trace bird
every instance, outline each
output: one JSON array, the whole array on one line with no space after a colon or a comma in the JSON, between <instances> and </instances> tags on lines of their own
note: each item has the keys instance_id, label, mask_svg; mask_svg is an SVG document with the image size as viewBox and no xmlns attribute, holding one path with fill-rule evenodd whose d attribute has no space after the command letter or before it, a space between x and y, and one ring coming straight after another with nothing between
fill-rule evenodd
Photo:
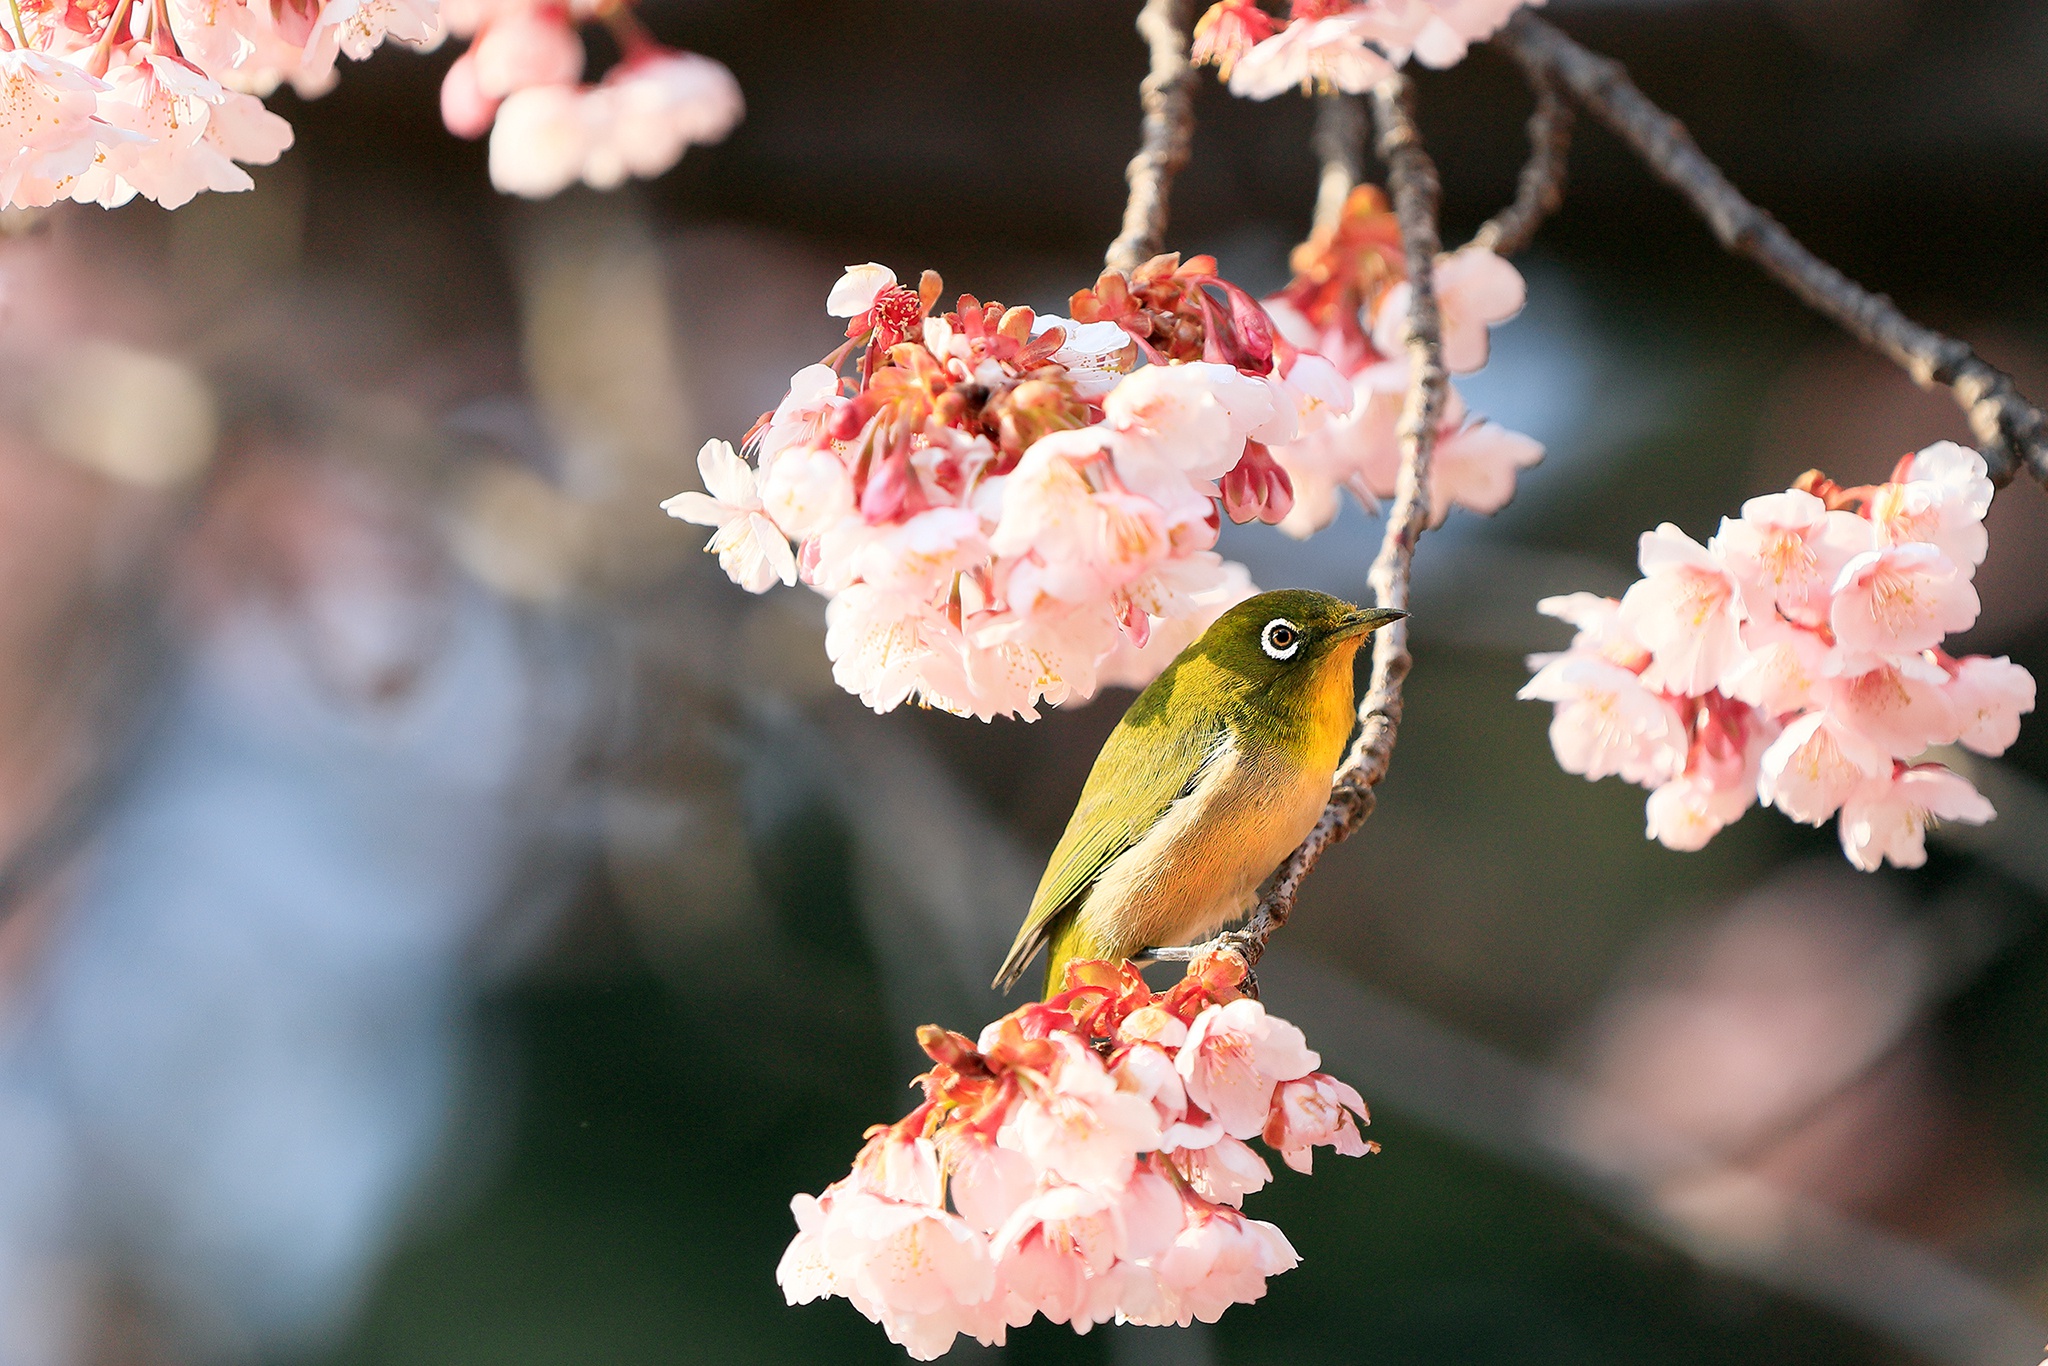
<instances>
[{"instance_id":1,"label":"bird","mask_svg":"<svg viewBox=\"0 0 2048 1366\"><path fill-rule=\"evenodd\" d=\"M1311 830L1325 805L1354 720L1353 659L1374 630L1408 615L1400 610L1361 607L1310 589L1286 589L1256 594L1224 612L1137 697L1103 745L993 987L1011 989L1041 949L1048 949L1046 997L1062 989L1065 964L1078 959L1130 960L1148 948L1191 943L1254 908L1260 884Z\"/></svg>"}]
</instances>

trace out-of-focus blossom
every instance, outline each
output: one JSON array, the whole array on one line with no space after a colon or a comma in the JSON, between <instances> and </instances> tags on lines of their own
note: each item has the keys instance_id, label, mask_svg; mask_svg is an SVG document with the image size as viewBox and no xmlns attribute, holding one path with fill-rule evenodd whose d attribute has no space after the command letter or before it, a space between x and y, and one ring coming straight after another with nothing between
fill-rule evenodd
<instances>
[{"instance_id":1,"label":"out-of-focus blossom","mask_svg":"<svg viewBox=\"0 0 2048 1366\"><path fill-rule=\"evenodd\" d=\"M1472 43L1491 37L1522 4L1540 4L1543 0L1365 0L1358 4L1295 3L1290 21L1276 28L1276 20L1246 0L1219 0L1197 22L1190 56L1195 65L1213 64L1235 95L1264 100L1294 87L1308 93L1333 89L1359 93L1412 58L1430 67L1446 68L1462 60Z\"/></svg>"},{"instance_id":2,"label":"out-of-focus blossom","mask_svg":"<svg viewBox=\"0 0 2048 1366\"><path fill-rule=\"evenodd\" d=\"M261 106L260 98L288 79L308 99L331 87L337 57L364 58L386 40L429 46L441 33L434 0L283 0L267 6L236 0L200 5L187 0L163 0L145 22L139 5L20 6L15 28L0 36L0 140L8 149L0 165L0 207L44 207L66 199L114 208L140 195L168 208L178 208L203 191L239 192L254 185L243 165L272 163L292 142L289 125Z\"/></svg>"},{"instance_id":3,"label":"out-of-focus blossom","mask_svg":"<svg viewBox=\"0 0 2048 1366\"><path fill-rule=\"evenodd\" d=\"M1357 1156L1375 1150L1357 1134L1366 1110L1355 1090L1319 1073L1298 1031L1238 994L1242 960L1208 955L1168 992L1152 992L1129 964L1070 963L1064 992L992 1022L976 1041L927 1025L918 1036L934 1067L920 1079L925 1101L901 1120L874 1130L849 1174L818 1196L800 1195L791 1203L799 1227L776 1272L789 1303L843 1296L918 1360L941 1356L961 1333L993 1345L1038 1315L1081 1331L1111 1320L1150 1324L1213 1322L1230 1305L1260 1299L1268 1278L1292 1268L1299 1259L1277 1227L1244 1217L1238 1207L1273 1176L1260 1154L1190 1101L1206 1095L1304 1172L1312 1144Z\"/></svg>"},{"instance_id":4,"label":"out-of-focus blossom","mask_svg":"<svg viewBox=\"0 0 2048 1366\"><path fill-rule=\"evenodd\" d=\"M1515 318L1526 302L1526 284L1517 268L1490 250L1482 247L1467 247L1437 258L1433 279L1438 300L1443 364L1452 374L1474 373L1485 366L1489 352L1489 328ZM1404 280L1387 290L1373 310L1373 345L1388 356L1400 354L1407 336L1411 286Z\"/></svg>"},{"instance_id":5,"label":"out-of-focus blossom","mask_svg":"<svg viewBox=\"0 0 2048 1366\"><path fill-rule=\"evenodd\" d=\"M1289 90L1362 93L1394 71L1393 64L1367 44L1374 31L1368 15L1358 12L1331 18L1293 22L1235 57L1227 81L1232 93L1252 99L1267 99ZM1214 59L1221 62L1227 54L1219 49Z\"/></svg>"},{"instance_id":6,"label":"out-of-focus blossom","mask_svg":"<svg viewBox=\"0 0 2048 1366\"><path fill-rule=\"evenodd\" d=\"M1890 483L1848 490L1813 470L1785 492L1753 499L1703 548L1669 524L1643 537L1643 578L1612 609L1583 594L1538 605L1579 625L1579 635L1562 655L1531 657L1537 673L1521 695L1558 704L1550 735L1561 766L1591 776L1614 772L1650 788L1646 833L1675 849L1696 849L1758 800L1803 823L1820 824L1839 812L1843 850L1858 868L1919 864L1927 819L1989 820L1992 810L1961 776L1910 761L1931 747L1958 741L1987 755L2003 753L2034 704L2035 680L2006 658L1952 658L1939 648L1947 635L1974 623L1979 605L1971 577L1985 550L1980 524L1991 494L1980 455L1942 442L1900 462Z\"/></svg>"},{"instance_id":7,"label":"out-of-focus blossom","mask_svg":"<svg viewBox=\"0 0 2048 1366\"><path fill-rule=\"evenodd\" d=\"M1279 526L1290 535L1305 537L1332 521L1346 489L1371 511L1394 496L1400 461L1397 426L1409 372L1403 349L1409 296L1398 224L1378 190L1360 186L1337 220L1295 251L1295 280L1264 303L1288 345L1317 348L1318 359L1352 387L1349 403L1325 402L1321 411L1309 407L1296 437L1272 446L1273 462L1287 475L1292 500ZM1432 525L1441 524L1454 506L1489 515L1511 500L1519 472L1540 461L1541 444L1470 413L1455 389L1451 389L1436 429L1429 491ZM1439 258L1437 280L1442 302L1447 361L1453 369L1478 369L1488 353L1487 329L1518 313L1526 291L1517 270L1490 252L1467 249Z\"/></svg>"},{"instance_id":8,"label":"out-of-focus blossom","mask_svg":"<svg viewBox=\"0 0 2048 1366\"><path fill-rule=\"evenodd\" d=\"M690 145L720 142L740 119L744 109L736 82L722 65L696 54L654 49L634 54L616 65L595 86L532 82L512 90L498 107L491 132L490 167L493 184L503 192L543 199L578 181L597 189L612 189L631 177L655 177L673 166ZM479 95L490 98L481 65L477 70ZM475 108L450 95L464 116ZM532 63L536 69L546 57L537 53ZM496 25L478 42L481 51Z\"/></svg>"}]
</instances>

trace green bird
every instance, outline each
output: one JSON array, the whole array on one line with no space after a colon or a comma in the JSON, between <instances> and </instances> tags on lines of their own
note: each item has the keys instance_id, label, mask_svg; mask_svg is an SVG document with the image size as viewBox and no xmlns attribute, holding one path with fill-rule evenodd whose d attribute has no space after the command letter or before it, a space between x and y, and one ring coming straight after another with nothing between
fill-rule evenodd
<instances>
[{"instance_id":1,"label":"green bird","mask_svg":"<svg viewBox=\"0 0 2048 1366\"><path fill-rule=\"evenodd\" d=\"M1046 994L1059 990L1067 962L1078 959L1126 960L1148 948L1193 942L1253 908L1260 884L1315 826L1355 721L1353 664L1358 648L1378 627L1407 615L1399 610L1359 608L1318 591L1282 590L1256 595L1226 612L1137 698L1106 741L1037 889L1028 915L994 982L998 990L1010 989L1042 947L1049 946Z\"/></svg>"}]
</instances>

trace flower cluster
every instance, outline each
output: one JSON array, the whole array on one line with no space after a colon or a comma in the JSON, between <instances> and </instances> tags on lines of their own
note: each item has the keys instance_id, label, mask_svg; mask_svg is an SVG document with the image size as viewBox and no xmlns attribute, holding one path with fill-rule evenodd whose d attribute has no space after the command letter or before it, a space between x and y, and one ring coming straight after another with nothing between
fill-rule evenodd
<instances>
[{"instance_id":1,"label":"flower cluster","mask_svg":"<svg viewBox=\"0 0 2048 1366\"><path fill-rule=\"evenodd\" d=\"M1956 743L1990 756L2006 750L2035 701L2035 680L2007 658L1953 657L1940 648L1947 634L1970 628L1980 608L1972 577L1987 550L1984 516L1993 492L1980 454L1946 441L1902 460L1886 484L1844 488L1811 471L1786 492L1752 499L1703 547L1669 523L1640 538L1641 579L1618 601L1583 593L1543 600L1538 609L1578 628L1569 650L1529 661L1537 671L1520 696L1556 703L1550 738L1561 766L1592 779L1614 774L1650 789L1647 834L1674 849L1696 850L1757 800L1815 826L1836 815L1844 854L1860 869L1923 864L1925 827L1931 818L1982 823L1995 813L1965 778L1937 764L1909 762L1931 746Z\"/></svg>"},{"instance_id":2,"label":"flower cluster","mask_svg":"<svg viewBox=\"0 0 2048 1366\"><path fill-rule=\"evenodd\" d=\"M1340 489L1349 489L1368 509L1394 494L1400 456L1396 430L1411 369L1404 353L1410 297L1400 229L1382 191L1365 185L1353 191L1337 221L1319 230L1292 254L1293 281L1263 304L1282 338L1331 359L1353 388L1348 411L1272 451L1291 481L1295 500L1280 529L1301 538L1328 524L1337 514ZM1438 425L1429 478L1432 525L1440 524L1453 504L1490 515L1512 498L1518 471L1541 460L1540 443L1470 413L1453 385ZM1439 303L1443 363L1452 374L1476 372L1489 358L1489 328L1519 314L1527 295L1521 275L1511 264L1484 248L1469 247L1439 257L1432 275Z\"/></svg>"},{"instance_id":3,"label":"flower cluster","mask_svg":"<svg viewBox=\"0 0 2048 1366\"><path fill-rule=\"evenodd\" d=\"M662 47L618 0L447 0L445 15L450 33L473 41L446 73L440 97L444 122L458 137L475 138L490 133L490 175L497 189L530 198L549 197L579 180L595 189L613 189L630 177L651 178L673 167L689 146L720 142L740 120L745 106L737 83L724 65L703 56ZM606 24L623 56L596 84L583 83L586 55L576 24L594 19Z\"/></svg>"},{"instance_id":4,"label":"flower cluster","mask_svg":"<svg viewBox=\"0 0 2048 1366\"><path fill-rule=\"evenodd\" d=\"M1271 1180L1271 1168L1246 1140L1259 1137L1294 1169L1308 1173L1315 1145L1356 1157L1377 1150L1358 1133L1367 1111L1354 1089L1322 1073L1300 1031L1238 993L1245 966L1232 955L1210 955L1169 991L1153 994L1128 964L1070 963L1064 993L992 1022L977 1041L927 1025L918 1037L935 1066L919 1080L926 1100L898 1123L873 1128L850 1173L817 1197L798 1195L792 1203L799 1228L776 1273L790 1304L843 1295L917 1359L937 1358L962 1332L991 1345L1038 1314L1081 1332L1108 1320L1156 1325L1214 1322L1229 1305L1259 1299L1267 1278L1296 1266L1299 1258L1278 1227L1242 1215L1242 1199Z\"/></svg>"},{"instance_id":5,"label":"flower cluster","mask_svg":"<svg viewBox=\"0 0 2048 1366\"><path fill-rule=\"evenodd\" d=\"M242 165L271 163L293 142L290 125L264 107L260 98L288 81L305 97L331 88L339 55L361 60L387 38L418 47L432 46L441 33L433 0L21 0L0 23L0 207L44 207L66 199L115 207L139 195L172 209L202 192L249 190L253 183Z\"/></svg>"},{"instance_id":6,"label":"flower cluster","mask_svg":"<svg viewBox=\"0 0 2048 1366\"><path fill-rule=\"evenodd\" d=\"M1544 0L1293 0L1285 22L1268 13L1256 0L1219 0L1197 21L1191 50L1195 64L1214 64L1235 95L1264 100L1288 90L1361 93L1413 58L1436 69L1461 62L1471 44L1492 36L1524 3L1540 5Z\"/></svg>"},{"instance_id":7,"label":"flower cluster","mask_svg":"<svg viewBox=\"0 0 2048 1366\"><path fill-rule=\"evenodd\" d=\"M1220 519L1281 521L1293 507L1291 479L1272 453L1349 411L1353 389L1327 359L1277 336L1260 304L1217 275L1213 258L1167 255L1126 275L1112 271L1072 297L1069 319L960 296L953 312L935 312L943 284L929 271L912 290L879 264L850 267L828 297L828 312L849 319L845 346L794 376L784 400L748 434L752 465L724 441L707 443L698 459L708 493L684 493L664 504L675 516L719 528L709 544L733 579L753 591L802 579L829 597L827 648L839 683L881 712L912 698L961 714L1035 716L1037 705L1090 696L1099 685L1145 683L1222 611L1253 591L1243 570L1215 554Z\"/></svg>"}]
</instances>

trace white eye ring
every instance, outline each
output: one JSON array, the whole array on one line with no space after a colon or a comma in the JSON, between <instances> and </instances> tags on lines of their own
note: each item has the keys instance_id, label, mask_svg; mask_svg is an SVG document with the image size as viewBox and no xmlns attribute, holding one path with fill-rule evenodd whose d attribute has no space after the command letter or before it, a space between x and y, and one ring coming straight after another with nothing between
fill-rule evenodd
<instances>
[{"instance_id":1,"label":"white eye ring","mask_svg":"<svg viewBox=\"0 0 2048 1366\"><path fill-rule=\"evenodd\" d=\"M1285 618L1274 618L1261 629L1260 644L1265 654L1276 661L1285 661L1293 658L1299 653L1304 637L1299 628Z\"/></svg>"}]
</instances>

